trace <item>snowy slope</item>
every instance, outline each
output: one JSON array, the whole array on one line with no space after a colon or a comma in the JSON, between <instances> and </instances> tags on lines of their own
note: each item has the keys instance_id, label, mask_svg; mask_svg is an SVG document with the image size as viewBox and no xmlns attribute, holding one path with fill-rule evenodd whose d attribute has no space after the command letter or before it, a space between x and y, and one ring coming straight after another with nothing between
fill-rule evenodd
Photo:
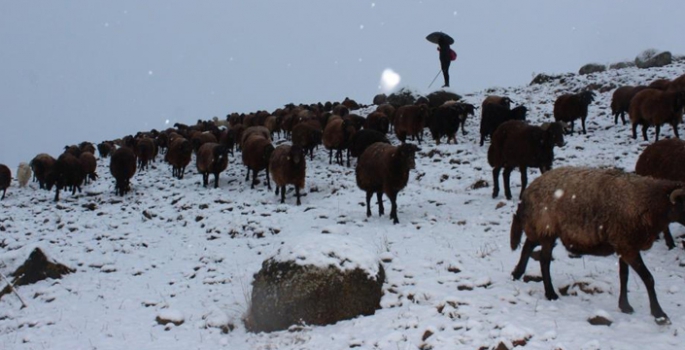
<instances>
[{"instance_id":1,"label":"snowy slope","mask_svg":"<svg viewBox=\"0 0 685 350\"><path fill-rule=\"evenodd\" d=\"M658 327L651 316L644 284L632 273L629 285L634 314L627 315L618 311L618 266L616 257L570 258L561 245L555 249L552 276L556 289L571 285L570 293L553 302L545 300L542 283L512 281L510 275L521 251L509 251L509 224L517 202L491 198L491 170L486 160L487 146L478 147L478 117L466 121L469 135L457 137L460 144L435 146L433 140L424 143L407 187L398 197L400 225L393 225L388 217L365 218L364 193L355 186L354 169L327 164L327 154L321 147L307 170L306 195L298 208L290 191L284 204L261 184L251 191L239 158L230 159L229 169L221 175L219 189L204 189L192 165L183 180L172 179L168 165L158 162L149 170L137 173L132 182L133 191L123 198L115 196L107 160L99 162L100 179L75 197L65 194L58 204L52 202L53 194L31 188L19 189L14 183L0 207L0 262L0 271L6 274L37 245L44 248L53 259L78 270L62 279L18 288L29 305L25 310L13 294L0 298L0 344L2 349L425 349L474 349L525 343L525 349L680 349L685 339L683 248L669 251L661 240L642 256L654 276L660 302L674 324ZM239 320L249 304L252 275L282 246L309 236L350 237L383 257L387 277L381 309L375 314L324 327L301 327L298 331L248 334ZM614 126L609 107L612 88L591 104L587 135L569 136L565 147L556 150L556 165L616 166L630 170L647 143L630 138L630 125ZM536 124L551 120L553 101L560 94L595 83L601 86L647 83L656 78L674 78L685 71L683 62L662 68L647 70L627 69L588 76L574 76L549 84L482 91L466 95L465 100L478 105L487 94L502 94L529 107L529 120ZM586 321L597 314L614 320L610 327L591 325ZM512 194L519 196L520 174L516 170L512 177ZM539 276L539 265L531 261L526 275ZM180 325L156 323L157 316L184 322ZM684 227L672 225L675 238L685 233ZM478 180L486 180L490 187L472 189ZM533 169L529 181L540 175ZM670 126L661 133L671 137Z\"/></svg>"}]
</instances>

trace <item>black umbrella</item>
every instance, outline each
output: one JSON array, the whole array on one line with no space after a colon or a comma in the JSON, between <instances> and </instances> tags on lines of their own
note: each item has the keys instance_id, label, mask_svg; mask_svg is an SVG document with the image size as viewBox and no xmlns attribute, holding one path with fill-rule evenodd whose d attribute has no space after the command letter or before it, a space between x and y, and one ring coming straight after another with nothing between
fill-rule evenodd
<instances>
[{"instance_id":1,"label":"black umbrella","mask_svg":"<svg viewBox=\"0 0 685 350\"><path fill-rule=\"evenodd\" d=\"M437 31L427 35L426 39L430 42L438 45L441 40L447 44L450 45L454 44L454 39L447 34L444 33L439 31Z\"/></svg>"}]
</instances>

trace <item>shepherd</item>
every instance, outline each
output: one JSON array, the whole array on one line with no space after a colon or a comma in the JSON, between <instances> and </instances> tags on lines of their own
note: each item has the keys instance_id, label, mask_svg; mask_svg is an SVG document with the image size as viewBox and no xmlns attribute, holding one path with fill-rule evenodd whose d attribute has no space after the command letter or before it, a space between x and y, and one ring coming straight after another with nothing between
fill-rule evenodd
<instances>
[{"instance_id":1,"label":"shepherd","mask_svg":"<svg viewBox=\"0 0 685 350\"><path fill-rule=\"evenodd\" d=\"M438 45L439 58L444 79L444 84L442 88L449 87L449 67L452 61L456 60L456 53L450 47L450 45L454 44L454 40L448 35L442 32L435 32L430 34L426 38L427 40Z\"/></svg>"}]
</instances>

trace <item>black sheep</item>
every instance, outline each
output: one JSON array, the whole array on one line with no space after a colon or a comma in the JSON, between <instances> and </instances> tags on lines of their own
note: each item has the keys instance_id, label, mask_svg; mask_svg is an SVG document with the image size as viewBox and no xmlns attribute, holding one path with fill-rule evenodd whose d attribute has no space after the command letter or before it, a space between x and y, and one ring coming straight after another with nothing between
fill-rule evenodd
<instances>
[{"instance_id":1,"label":"black sheep","mask_svg":"<svg viewBox=\"0 0 685 350\"><path fill-rule=\"evenodd\" d=\"M462 103L448 102L434 109L428 120L427 125L436 144L440 144L440 140L443 136L447 136L447 144L452 140L456 145L456 134L460 126L462 129L462 134L466 135L464 127L468 115L474 115L475 108L472 104Z\"/></svg>"},{"instance_id":2,"label":"black sheep","mask_svg":"<svg viewBox=\"0 0 685 350\"><path fill-rule=\"evenodd\" d=\"M374 143L379 142L390 144L390 142L386 136L382 133L378 131L370 129L365 129L356 133L350 138L349 145L349 149L351 157L360 157L367 148Z\"/></svg>"},{"instance_id":3,"label":"black sheep","mask_svg":"<svg viewBox=\"0 0 685 350\"><path fill-rule=\"evenodd\" d=\"M488 103L482 105L482 114L480 128L480 146L483 146L485 138L491 136L502 123L511 120L525 120L527 112L527 108L524 106L518 106L511 110L506 106L494 103Z\"/></svg>"}]
</instances>

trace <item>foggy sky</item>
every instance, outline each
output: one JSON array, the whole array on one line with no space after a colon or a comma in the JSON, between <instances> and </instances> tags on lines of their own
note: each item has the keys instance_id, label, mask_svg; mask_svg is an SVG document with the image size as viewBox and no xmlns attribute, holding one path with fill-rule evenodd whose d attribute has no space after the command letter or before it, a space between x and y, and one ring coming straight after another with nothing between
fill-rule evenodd
<instances>
[{"instance_id":1,"label":"foggy sky","mask_svg":"<svg viewBox=\"0 0 685 350\"><path fill-rule=\"evenodd\" d=\"M437 29L453 35L458 58L451 66L451 90L461 94L495 86L523 85L529 83L535 73L576 72L585 62L611 63L632 59L644 49L670 50L673 54L685 54L682 19L685 3L681 0L619 1L541 1L341 1L319 0L268 1L131 1L7 1L0 1L0 161L16 172L16 165L43 151L57 157L65 145L86 141L98 142L153 128L164 129L166 120L187 123L235 112L248 112L260 109L272 110L287 103L308 103L343 100L346 96L367 104L378 92L381 72L388 67L400 74L402 85L425 93L440 68L436 46L427 42L424 36ZM443 85L440 76L431 90Z\"/></svg>"}]
</instances>

